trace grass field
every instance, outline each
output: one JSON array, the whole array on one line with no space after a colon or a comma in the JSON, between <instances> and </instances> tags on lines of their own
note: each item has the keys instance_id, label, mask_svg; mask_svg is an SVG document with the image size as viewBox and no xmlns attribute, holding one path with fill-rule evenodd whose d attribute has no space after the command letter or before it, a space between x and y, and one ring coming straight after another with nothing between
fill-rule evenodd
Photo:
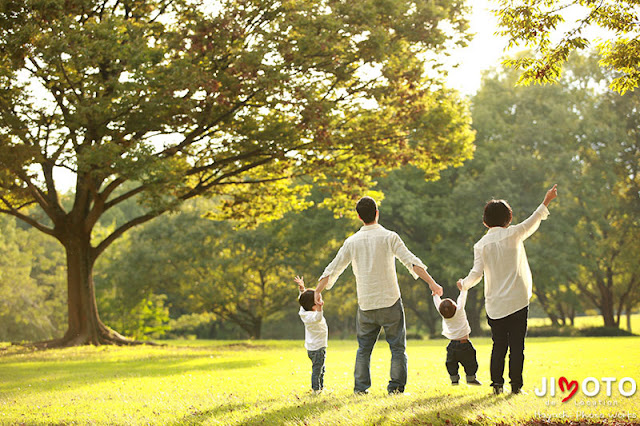
<instances>
[{"instance_id":1,"label":"grass field","mask_svg":"<svg viewBox=\"0 0 640 426\"><path fill-rule=\"evenodd\" d=\"M547 421L600 420L602 416L635 423L640 421L640 391L628 398L619 394L617 381L608 397L604 384L598 396L588 397L580 390L566 403L561 400L568 394L557 389L555 396L536 397L534 390L547 377L574 379L581 383L586 377L615 377L618 381L627 376L640 382L640 338L528 338L525 366L525 395L512 396L508 393L497 397L490 395L488 365L492 342L486 338L474 339L480 365L478 377L485 387L451 386L444 365L446 340L409 341L409 379L405 395L387 396L385 391L389 367L389 351L385 341L378 342L372 357L372 388L367 396L352 396L353 368L356 345L354 341L331 341L327 353L325 393L316 397L310 394L310 362L300 341L229 342L177 341L158 347L84 347L30 353L11 346L0 351L0 424L216 424L233 425L256 424L340 424L512 424Z\"/></svg>"}]
</instances>

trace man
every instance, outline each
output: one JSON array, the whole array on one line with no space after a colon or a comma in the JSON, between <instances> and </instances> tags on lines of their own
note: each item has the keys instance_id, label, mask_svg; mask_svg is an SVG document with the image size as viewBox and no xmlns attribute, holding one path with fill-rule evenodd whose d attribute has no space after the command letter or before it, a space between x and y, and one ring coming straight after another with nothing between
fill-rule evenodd
<instances>
[{"instance_id":1,"label":"man","mask_svg":"<svg viewBox=\"0 0 640 426\"><path fill-rule=\"evenodd\" d=\"M442 295L442 289L427 272L426 267L421 260L411 253L397 234L387 230L378 223L379 213L375 200L370 197L364 197L356 204L356 210L363 225L359 231L347 238L334 259L326 268L315 291L316 303L322 303L321 292L325 289L330 289L347 266L351 263L357 286L358 309L357 316L357 337L359 346L356 357L354 393L365 394L371 385L370 370L370 356L382 327L392 354L389 385L386 390L391 394L404 392L407 378L406 331L405 317L395 267L395 258L399 258L416 280L419 276L427 283L434 294Z\"/></svg>"}]
</instances>

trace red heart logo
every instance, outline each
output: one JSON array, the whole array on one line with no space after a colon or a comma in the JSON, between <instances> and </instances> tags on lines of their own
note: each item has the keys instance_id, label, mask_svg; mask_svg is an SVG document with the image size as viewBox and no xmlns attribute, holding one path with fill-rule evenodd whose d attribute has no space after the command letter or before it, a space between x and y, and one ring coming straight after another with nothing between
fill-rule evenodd
<instances>
[{"instance_id":1,"label":"red heart logo","mask_svg":"<svg viewBox=\"0 0 640 426\"><path fill-rule=\"evenodd\" d=\"M570 392L568 396L563 399L562 402L565 402L575 395L574 394L578 391L578 383L576 380L572 380L570 383L567 378L563 376L559 378L558 382L559 386L563 393L565 391L565 387L566 385L566 390Z\"/></svg>"}]
</instances>

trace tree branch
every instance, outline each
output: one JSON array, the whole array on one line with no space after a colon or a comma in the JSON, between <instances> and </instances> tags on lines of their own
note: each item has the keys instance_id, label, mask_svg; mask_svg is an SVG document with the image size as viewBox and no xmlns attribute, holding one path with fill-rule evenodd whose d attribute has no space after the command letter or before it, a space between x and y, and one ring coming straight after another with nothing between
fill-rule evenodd
<instances>
[{"instance_id":1,"label":"tree branch","mask_svg":"<svg viewBox=\"0 0 640 426\"><path fill-rule=\"evenodd\" d=\"M146 222L160 215L164 211L160 211L156 212L150 213L140 216L126 223L118 228L98 244L92 251L92 258L95 259L108 247L118 238L122 235L128 230L136 226Z\"/></svg>"},{"instance_id":2,"label":"tree branch","mask_svg":"<svg viewBox=\"0 0 640 426\"><path fill-rule=\"evenodd\" d=\"M54 230L42 224L36 220L26 215L21 213L17 210L10 207L10 203L4 197L0 197L0 200L10 208L4 209L0 209L0 213L8 214L17 218L44 233L55 237L56 235Z\"/></svg>"}]
</instances>

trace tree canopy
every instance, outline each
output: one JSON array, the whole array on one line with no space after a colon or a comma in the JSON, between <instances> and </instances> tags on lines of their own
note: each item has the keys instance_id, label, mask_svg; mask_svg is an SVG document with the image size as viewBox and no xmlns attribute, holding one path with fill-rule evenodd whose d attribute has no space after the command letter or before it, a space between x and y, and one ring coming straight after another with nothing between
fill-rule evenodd
<instances>
[{"instance_id":1,"label":"tree canopy","mask_svg":"<svg viewBox=\"0 0 640 426\"><path fill-rule=\"evenodd\" d=\"M617 75L610 83L610 87L622 94L637 87L640 82L640 4L635 0L499 0L496 14L499 18L500 34L509 37L509 46L522 45L533 49L532 53L518 58L504 61L508 66L523 70L518 82L527 84L533 82L545 83L558 81L563 65L567 60L571 52L588 48L595 42L600 53L600 65L616 71ZM589 31L596 29L600 35L598 40Z\"/></svg>"},{"instance_id":2,"label":"tree canopy","mask_svg":"<svg viewBox=\"0 0 640 426\"><path fill-rule=\"evenodd\" d=\"M435 60L451 42L464 43L466 24L461 3L447 0L323 1L238 0L218 1L22 0L2 3L0 14L0 212L12 215L60 241L66 250L69 288L69 329L62 344L96 343L126 340L102 324L97 313L92 276L94 261L124 232L178 206L181 202L206 193L219 201L214 217L265 220L281 217L286 211L304 208L309 185L292 185L293 179L307 178L336 195L331 203L337 207L372 184L374 178L388 168L412 163L434 178L445 167L459 165L472 154L472 132L466 103L442 85ZM138 215L128 219L99 239L92 231L101 217L116 205L134 199L146 208ZM59 169L75 174L74 200L69 208L60 203Z\"/></svg>"}]
</instances>

